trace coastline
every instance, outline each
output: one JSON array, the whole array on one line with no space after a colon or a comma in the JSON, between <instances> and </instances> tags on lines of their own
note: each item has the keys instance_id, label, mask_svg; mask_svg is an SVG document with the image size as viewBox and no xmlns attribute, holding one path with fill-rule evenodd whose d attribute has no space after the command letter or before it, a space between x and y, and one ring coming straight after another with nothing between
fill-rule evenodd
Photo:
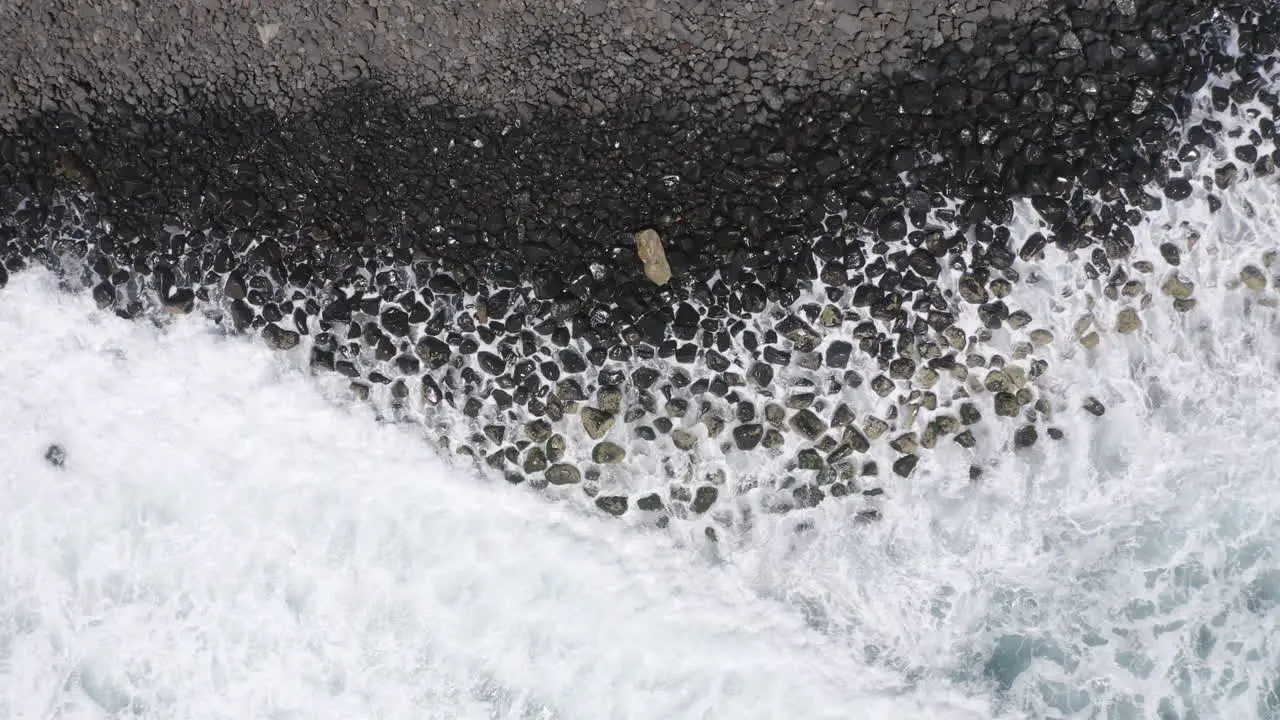
<instances>
[{"instance_id":1,"label":"coastline","mask_svg":"<svg viewBox=\"0 0 1280 720\"><path fill-rule=\"evenodd\" d=\"M734 458L759 452L795 458L765 511L811 507L827 497L860 496L870 519L885 485L913 473L919 454L943 441L1019 451L1054 433L1055 400L1035 382L1051 368L1036 352L1048 344L1038 319L1004 301L1029 264L1060 250L1118 296L1136 283L1125 270L1140 214L1193 191L1178 158L1193 94L1212 76L1244 70L1221 94L1226 107L1261 97L1248 72L1275 52L1277 13L1267 5L1142 3L1134 12L1076 9L973 27L973 36L930 49L912 66L843 94L799 93L763 119L717 115L680 102L639 103L595 113L554 102L527 115L477 114L464 101L425 103L392 72L376 69L289 112L229 95L177 93L87 115L61 110L28 115L0 139L0 262L12 273L32 263L48 264L106 308L131 317L202 310L285 351L307 352L314 368L347 376L355 395L387 409L387 417L431 424L449 449L472 455L513 482L578 487L605 513L698 516L751 489L724 487ZM1233 166L1241 179L1270 174L1280 159L1272 125ZM635 234L649 230L659 235L673 277L658 286L637 256ZM1009 230L1016 204L1030 199L1042 231L1015 239ZM1256 29L1236 39L1244 59L1226 53L1221 17ZM1165 284L1140 297L1189 302L1192 290ZM993 417L1011 419L1011 433L978 432Z\"/></svg>"}]
</instances>

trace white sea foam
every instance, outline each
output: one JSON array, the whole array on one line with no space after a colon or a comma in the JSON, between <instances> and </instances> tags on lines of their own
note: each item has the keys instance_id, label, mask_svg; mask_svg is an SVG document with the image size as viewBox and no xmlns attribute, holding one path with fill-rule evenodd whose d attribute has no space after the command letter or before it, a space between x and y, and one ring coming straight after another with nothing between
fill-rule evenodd
<instances>
[{"instance_id":1,"label":"white sea foam","mask_svg":"<svg viewBox=\"0 0 1280 720\"><path fill-rule=\"evenodd\" d=\"M25 273L0 292L0 383L0 430L6 453L0 487L0 717L304 718L513 717L542 718L846 717L850 707L869 717L983 717L981 700L900 696L895 673L872 667L805 623L796 609L754 592L734 568L708 566L673 551L662 536L634 533L602 517L583 518L503 483L489 484L443 463L417 434L327 402L307 376L261 346L218 336L202 318L184 318L164 331L100 314L88 298L59 295L47 274ZM42 458L52 441L67 448L66 466L57 470Z\"/></svg>"}]
</instances>

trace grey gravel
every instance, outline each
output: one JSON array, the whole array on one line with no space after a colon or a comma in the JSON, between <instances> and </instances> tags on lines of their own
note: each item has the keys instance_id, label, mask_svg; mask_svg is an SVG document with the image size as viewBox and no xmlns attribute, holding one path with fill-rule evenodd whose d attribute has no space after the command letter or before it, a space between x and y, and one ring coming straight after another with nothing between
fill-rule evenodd
<instances>
[{"instance_id":1,"label":"grey gravel","mask_svg":"<svg viewBox=\"0 0 1280 720\"><path fill-rule=\"evenodd\" d=\"M1047 0L1013 0L954 3L873 0L803 3L787 0L645 3L568 0L469 2L465 0L245 3L226 0L156 0L145 2L19 1L0 5L0 126L28 111L61 107L91 113L112 102L156 102L177 109L190 95L210 89L235 93L241 102L282 112L305 109L337 85L376 77L389 81L431 106L450 101L470 109L520 117L553 105L592 115L602 113L635 96L681 98L710 112L733 113L752 122L781 109L785 91L847 92L852 83L905 67L921 52L970 35L985 19L1032 18L1043 12Z\"/></svg>"}]
</instances>

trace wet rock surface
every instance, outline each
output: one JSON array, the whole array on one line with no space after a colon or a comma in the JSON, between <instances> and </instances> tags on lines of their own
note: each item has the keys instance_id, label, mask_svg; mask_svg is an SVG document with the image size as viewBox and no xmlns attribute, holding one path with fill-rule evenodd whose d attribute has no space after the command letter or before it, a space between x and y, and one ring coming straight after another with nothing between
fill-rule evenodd
<instances>
[{"instance_id":1,"label":"wet rock surface","mask_svg":"<svg viewBox=\"0 0 1280 720\"><path fill-rule=\"evenodd\" d=\"M45 460L52 466L56 468L61 468L65 465L66 459L66 450L62 445L56 444L50 444L47 449L44 456Z\"/></svg>"},{"instance_id":2,"label":"wet rock surface","mask_svg":"<svg viewBox=\"0 0 1280 720\"><path fill-rule=\"evenodd\" d=\"M602 513L733 524L746 512L791 512L828 502L877 503L885 488L923 475L922 458L941 445L1033 451L1062 433L1046 426L1055 411L1106 412L1095 398L1069 410L1040 385L1059 348L1092 352L1143 327L1139 311L1156 296L1190 312L1196 286L1178 273L1187 243L1171 240L1152 257L1165 267L1129 268L1140 211L1208 192L1222 173L1191 177L1189 154L1216 130L1185 121L1209 78L1230 68L1242 79L1224 88L1228 102L1255 108L1260 129L1280 103L1250 78L1272 66L1277 18L1237 3L1149 3L1130 13L1067 4L1021 23L975 25L970 40L931 46L911 72L862 84L857 93L800 93L780 99L774 119L739 129L661 99L583 114L570 107L538 108L523 121L467 114L463 102L424 105L393 78L370 71L294 112L281 114L229 97L186 95L178 113L148 101L84 113L49 110L26 114L0 140L0 274L44 264L111 313L171 318L198 310L343 383L388 419L428 425L449 450L514 483L584 497ZM1041 262L1073 262L1117 309L1078 319L1073 336L1014 304L1012 287L1033 277ZM1261 176L1277 157L1273 122L1247 162L1232 151L1233 183ZM1246 20L1241 59L1228 57L1225 17ZM1015 206L1035 212L1039 229L1025 238L1010 234ZM1269 287L1262 267L1242 263L1238 281L1255 294ZM788 466L780 477L745 478L762 457ZM754 72L749 61L718 70L726 78Z\"/></svg>"}]
</instances>

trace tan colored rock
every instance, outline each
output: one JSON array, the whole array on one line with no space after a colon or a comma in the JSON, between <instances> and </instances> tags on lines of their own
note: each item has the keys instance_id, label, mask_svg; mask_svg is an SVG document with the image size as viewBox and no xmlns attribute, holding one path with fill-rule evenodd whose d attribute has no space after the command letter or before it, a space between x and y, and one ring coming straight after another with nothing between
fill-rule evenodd
<instances>
[{"instance_id":1,"label":"tan colored rock","mask_svg":"<svg viewBox=\"0 0 1280 720\"><path fill-rule=\"evenodd\" d=\"M1043 328L1034 330L1030 334L1030 338L1033 343L1038 346L1045 346L1050 345L1054 340L1054 334L1049 330Z\"/></svg>"},{"instance_id":2,"label":"tan colored rock","mask_svg":"<svg viewBox=\"0 0 1280 720\"><path fill-rule=\"evenodd\" d=\"M84 189L92 192L98 189L97 175L73 152L65 150L58 155L54 170L56 174L80 186Z\"/></svg>"},{"instance_id":3,"label":"tan colored rock","mask_svg":"<svg viewBox=\"0 0 1280 720\"><path fill-rule=\"evenodd\" d=\"M1184 300L1190 298L1194 291L1194 284L1175 273L1170 275L1162 286L1161 290L1164 294L1177 300Z\"/></svg>"},{"instance_id":4,"label":"tan colored rock","mask_svg":"<svg viewBox=\"0 0 1280 720\"><path fill-rule=\"evenodd\" d=\"M1099 345L1100 338L1097 332L1091 332L1079 339L1081 344L1087 349L1094 349Z\"/></svg>"},{"instance_id":5,"label":"tan colored rock","mask_svg":"<svg viewBox=\"0 0 1280 720\"><path fill-rule=\"evenodd\" d=\"M1027 372L1022 366L1016 365L1008 365L1004 371L1005 375L1014 388L1021 388L1026 386L1028 382L1028 377Z\"/></svg>"},{"instance_id":6,"label":"tan colored rock","mask_svg":"<svg viewBox=\"0 0 1280 720\"><path fill-rule=\"evenodd\" d=\"M1266 289L1267 279L1263 271L1254 265L1248 265L1240 271L1240 281L1253 292L1261 292Z\"/></svg>"},{"instance_id":7,"label":"tan colored rock","mask_svg":"<svg viewBox=\"0 0 1280 720\"><path fill-rule=\"evenodd\" d=\"M863 431L866 436L871 439L877 439L890 430L889 424L880 418L873 416L868 416L865 421Z\"/></svg>"},{"instance_id":8,"label":"tan colored rock","mask_svg":"<svg viewBox=\"0 0 1280 720\"><path fill-rule=\"evenodd\" d=\"M935 386L939 380L939 376L937 372L931 368L925 366L921 368L918 377L919 381L922 387L931 388Z\"/></svg>"},{"instance_id":9,"label":"tan colored rock","mask_svg":"<svg viewBox=\"0 0 1280 720\"><path fill-rule=\"evenodd\" d=\"M1142 323L1135 309L1127 308L1119 311L1117 316L1115 328L1120 334L1129 334L1134 332L1141 328Z\"/></svg>"},{"instance_id":10,"label":"tan colored rock","mask_svg":"<svg viewBox=\"0 0 1280 720\"><path fill-rule=\"evenodd\" d=\"M657 285L661 286L670 281L672 275L659 234L654 229L647 229L635 234L637 251L638 255L644 266L645 275Z\"/></svg>"}]
</instances>

